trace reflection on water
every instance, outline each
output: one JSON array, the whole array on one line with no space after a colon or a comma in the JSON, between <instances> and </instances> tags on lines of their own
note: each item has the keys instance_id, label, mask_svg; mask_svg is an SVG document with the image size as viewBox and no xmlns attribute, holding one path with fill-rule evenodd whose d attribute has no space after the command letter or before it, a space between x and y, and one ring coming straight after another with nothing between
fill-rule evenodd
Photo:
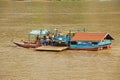
<instances>
[{"instance_id":1,"label":"reflection on water","mask_svg":"<svg viewBox=\"0 0 120 80\"><path fill-rule=\"evenodd\" d=\"M1 65L0 72L0 80L118 80L119 78L119 71L120 63L119 65L120 57L119 51L120 46L119 41L119 30L120 32L119 23L118 23L120 16L119 16L120 11L119 11L117 3L113 2L109 3L105 2L105 6L103 3L91 3L86 2L78 3L77 2L72 4L70 3L62 3L64 4L58 3L23 3L25 2L13 4L9 2L5 3L6 2L1 2L0 9L1 10L0 17L0 33L1 31L0 40L0 67ZM22 39L27 39L28 35L27 36L27 32L33 29L38 29L41 27L39 26L43 26L41 28L53 29L57 26L60 30L64 32L70 28L73 29L79 29L81 25L82 26L86 26L89 32L90 31L109 32L113 35L116 40L113 43L113 48L108 50L98 51L90 51L68 50L61 52L52 52L40 51L36 51L33 49L27 49L21 48L16 46L9 41L13 40L11 39L20 41ZM66 10L62 8L67 5ZM17 13L21 13L19 12L24 13L26 14L14 14ZM43 4L40 8L38 4ZM27 12L31 12L31 16L30 13L28 16ZM60 9L59 10L58 12L54 10L58 10L56 8ZM87 13L87 12L91 14L84 14L82 13ZM26 8L26 5L30 7ZM71 5L75 5L72 8ZM40 10L41 14L38 14ZM100 8L105 8L103 9ZM93 14L90 13L95 13Z\"/></svg>"}]
</instances>

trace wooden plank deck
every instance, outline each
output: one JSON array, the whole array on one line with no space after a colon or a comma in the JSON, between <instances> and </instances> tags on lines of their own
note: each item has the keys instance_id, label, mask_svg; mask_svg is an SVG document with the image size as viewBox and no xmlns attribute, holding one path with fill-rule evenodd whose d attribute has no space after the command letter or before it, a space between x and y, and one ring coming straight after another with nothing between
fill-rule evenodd
<instances>
[{"instance_id":1,"label":"wooden plank deck","mask_svg":"<svg viewBox=\"0 0 120 80\"><path fill-rule=\"evenodd\" d=\"M40 51L62 51L67 49L69 47L64 47L52 46L40 46L42 47L35 48L35 50Z\"/></svg>"}]
</instances>

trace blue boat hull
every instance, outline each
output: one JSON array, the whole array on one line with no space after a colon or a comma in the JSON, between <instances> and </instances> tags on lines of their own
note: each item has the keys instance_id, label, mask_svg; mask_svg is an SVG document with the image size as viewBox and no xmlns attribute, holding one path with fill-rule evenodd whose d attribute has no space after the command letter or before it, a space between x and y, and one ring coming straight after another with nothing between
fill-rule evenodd
<instances>
[{"instance_id":1,"label":"blue boat hull","mask_svg":"<svg viewBox=\"0 0 120 80\"><path fill-rule=\"evenodd\" d=\"M97 51L105 49L107 49L111 48L111 44L107 44L109 45L98 46L92 47L94 46L88 47L76 47L78 48L74 47L70 47L71 50L84 50L93 51Z\"/></svg>"},{"instance_id":2,"label":"blue boat hull","mask_svg":"<svg viewBox=\"0 0 120 80\"><path fill-rule=\"evenodd\" d=\"M95 46L97 47L79 47L75 48L77 47L73 48L75 47L70 47L71 50L84 50L95 51L99 50L99 46Z\"/></svg>"}]
</instances>

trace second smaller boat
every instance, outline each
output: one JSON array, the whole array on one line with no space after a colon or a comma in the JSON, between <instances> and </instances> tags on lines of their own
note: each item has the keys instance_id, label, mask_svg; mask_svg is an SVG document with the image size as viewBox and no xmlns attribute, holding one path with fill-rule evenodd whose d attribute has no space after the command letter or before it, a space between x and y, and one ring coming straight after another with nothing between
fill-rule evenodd
<instances>
[{"instance_id":1,"label":"second smaller boat","mask_svg":"<svg viewBox=\"0 0 120 80\"><path fill-rule=\"evenodd\" d=\"M13 43L20 47L27 48L35 48L41 46L39 44L31 43L18 42L13 41Z\"/></svg>"}]
</instances>

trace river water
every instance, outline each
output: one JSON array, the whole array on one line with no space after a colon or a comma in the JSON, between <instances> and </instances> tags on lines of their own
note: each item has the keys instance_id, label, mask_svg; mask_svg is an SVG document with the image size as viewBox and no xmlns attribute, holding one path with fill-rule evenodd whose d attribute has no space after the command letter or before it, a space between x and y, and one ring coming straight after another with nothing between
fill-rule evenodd
<instances>
[{"instance_id":1,"label":"river water","mask_svg":"<svg viewBox=\"0 0 120 80\"><path fill-rule=\"evenodd\" d=\"M119 80L120 78L120 42L119 44L120 38L120 30L119 26L120 16L119 2L113 1L93 2L95 1L79 2L74 2L76 3L68 2L17 2L5 1L1 1L0 4L0 59L0 80ZM83 29L79 26L82 26L86 27L87 31L92 32L109 32L111 36L115 39L113 42L112 48L107 50L97 51L90 51L68 50L61 52L34 51L34 49L27 49L18 47L11 42L11 40L19 41L23 39L27 39L28 35L28 32L33 29L47 29L51 30L57 27L61 30L60 31L65 33L68 29Z\"/></svg>"}]
</instances>

